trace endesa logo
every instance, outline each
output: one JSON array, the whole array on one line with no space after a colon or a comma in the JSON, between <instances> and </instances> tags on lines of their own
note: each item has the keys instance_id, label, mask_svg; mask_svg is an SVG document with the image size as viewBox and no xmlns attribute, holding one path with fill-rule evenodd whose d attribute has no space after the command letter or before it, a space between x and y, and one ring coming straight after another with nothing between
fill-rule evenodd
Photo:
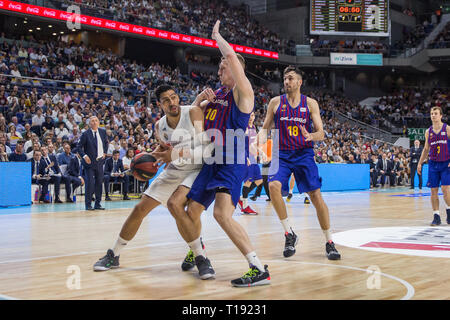
<instances>
[{"instance_id":1,"label":"endesa logo","mask_svg":"<svg viewBox=\"0 0 450 320\"><path fill-rule=\"evenodd\" d=\"M130 30L130 26L128 25L123 24L119 24L119 29L122 30L128 31Z\"/></svg>"},{"instance_id":2,"label":"endesa logo","mask_svg":"<svg viewBox=\"0 0 450 320\"><path fill-rule=\"evenodd\" d=\"M143 33L143 28L141 27L133 27L133 30L132 31L136 33Z\"/></svg>"},{"instance_id":3,"label":"endesa logo","mask_svg":"<svg viewBox=\"0 0 450 320\"><path fill-rule=\"evenodd\" d=\"M56 17L56 11L50 10L44 10L43 15L45 16Z\"/></svg>"},{"instance_id":4,"label":"endesa logo","mask_svg":"<svg viewBox=\"0 0 450 320\"><path fill-rule=\"evenodd\" d=\"M102 25L102 20L96 19L90 19L90 23L95 25L100 26Z\"/></svg>"},{"instance_id":5,"label":"endesa logo","mask_svg":"<svg viewBox=\"0 0 450 320\"><path fill-rule=\"evenodd\" d=\"M40 12L39 8L27 7L26 10L27 13L35 14L39 14L39 10Z\"/></svg>"},{"instance_id":6,"label":"endesa logo","mask_svg":"<svg viewBox=\"0 0 450 320\"><path fill-rule=\"evenodd\" d=\"M8 9L22 11L22 5L20 4L14 4L10 3L8 7Z\"/></svg>"},{"instance_id":7,"label":"endesa logo","mask_svg":"<svg viewBox=\"0 0 450 320\"><path fill-rule=\"evenodd\" d=\"M178 34L171 34L170 37L171 40L178 40L176 41L180 40L180 35Z\"/></svg>"},{"instance_id":8,"label":"endesa logo","mask_svg":"<svg viewBox=\"0 0 450 320\"><path fill-rule=\"evenodd\" d=\"M114 28L118 27L117 26L116 22L110 22L106 21L105 23L105 27Z\"/></svg>"}]
</instances>

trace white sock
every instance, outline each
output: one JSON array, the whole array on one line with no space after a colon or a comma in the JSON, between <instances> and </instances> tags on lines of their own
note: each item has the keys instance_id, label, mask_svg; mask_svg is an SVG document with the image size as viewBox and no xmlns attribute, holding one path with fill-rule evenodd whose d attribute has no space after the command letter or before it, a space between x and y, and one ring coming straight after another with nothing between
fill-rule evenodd
<instances>
[{"instance_id":1,"label":"white sock","mask_svg":"<svg viewBox=\"0 0 450 320\"><path fill-rule=\"evenodd\" d=\"M291 233L292 231L292 229L289 223L288 218L287 218L283 220L280 220L281 223L285 231L285 233Z\"/></svg>"},{"instance_id":2,"label":"white sock","mask_svg":"<svg viewBox=\"0 0 450 320\"><path fill-rule=\"evenodd\" d=\"M327 242L332 241L332 235L330 231L330 229L326 230L322 230L326 239Z\"/></svg>"},{"instance_id":3,"label":"white sock","mask_svg":"<svg viewBox=\"0 0 450 320\"><path fill-rule=\"evenodd\" d=\"M257 267L261 272L265 272L264 267L254 251L252 252L251 252L246 255L246 260L247 258L250 267L253 266Z\"/></svg>"},{"instance_id":4,"label":"white sock","mask_svg":"<svg viewBox=\"0 0 450 320\"><path fill-rule=\"evenodd\" d=\"M433 215L434 214L440 215L440 211L438 209L437 211L433 211Z\"/></svg>"},{"instance_id":5,"label":"white sock","mask_svg":"<svg viewBox=\"0 0 450 320\"><path fill-rule=\"evenodd\" d=\"M202 255L202 256L206 257L206 252L203 247L201 239L201 237L199 237L199 238L193 241L188 243L189 246L192 251L193 251L194 255L194 256L198 256Z\"/></svg>"},{"instance_id":6,"label":"white sock","mask_svg":"<svg viewBox=\"0 0 450 320\"><path fill-rule=\"evenodd\" d=\"M122 249L127 245L128 241L123 239L119 236L112 250L113 250L115 256L119 256Z\"/></svg>"}]
</instances>

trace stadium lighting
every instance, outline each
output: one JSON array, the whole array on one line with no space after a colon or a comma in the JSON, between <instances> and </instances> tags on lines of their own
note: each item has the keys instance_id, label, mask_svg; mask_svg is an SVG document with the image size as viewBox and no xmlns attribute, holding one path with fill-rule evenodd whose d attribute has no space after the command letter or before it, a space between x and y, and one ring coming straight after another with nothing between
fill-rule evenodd
<instances>
[{"instance_id":1,"label":"stadium lighting","mask_svg":"<svg viewBox=\"0 0 450 320\"><path fill-rule=\"evenodd\" d=\"M52 28L52 25L48 25L49 28Z\"/></svg>"},{"instance_id":2,"label":"stadium lighting","mask_svg":"<svg viewBox=\"0 0 450 320\"><path fill-rule=\"evenodd\" d=\"M36 30L41 30L41 28L39 27L37 27Z\"/></svg>"},{"instance_id":3,"label":"stadium lighting","mask_svg":"<svg viewBox=\"0 0 450 320\"><path fill-rule=\"evenodd\" d=\"M60 34L64 34L63 30L62 32L61 30Z\"/></svg>"},{"instance_id":4,"label":"stadium lighting","mask_svg":"<svg viewBox=\"0 0 450 320\"><path fill-rule=\"evenodd\" d=\"M27 31L32 32L33 32L33 29L30 29Z\"/></svg>"},{"instance_id":5,"label":"stadium lighting","mask_svg":"<svg viewBox=\"0 0 450 320\"><path fill-rule=\"evenodd\" d=\"M58 34L56 33L51 34L54 36L55 36Z\"/></svg>"}]
</instances>

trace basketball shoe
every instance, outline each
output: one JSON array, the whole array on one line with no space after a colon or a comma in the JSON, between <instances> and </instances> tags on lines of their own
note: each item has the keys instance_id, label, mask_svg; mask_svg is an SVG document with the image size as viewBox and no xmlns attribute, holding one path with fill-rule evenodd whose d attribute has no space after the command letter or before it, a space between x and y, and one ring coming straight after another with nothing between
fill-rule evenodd
<instances>
[{"instance_id":1,"label":"basketball shoe","mask_svg":"<svg viewBox=\"0 0 450 320\"><path fill-rule=\"evenodd\" d=\"M231 281L232 286L239 287L248 287L255 286L266 285L270 284L270 276L267 265L265 265L264 268L264 272L260 271L257 267L253 266L251 266L251 267L247 273L245 273L242 277Z\"/></svg>"},{"instance_id":2,"label":"basketball shoe","mask_svg":"<svg viewBox=\"0 0 450 320\"><path fill-rule=\"evenodd\" d=\"M107 254L96 262L94 265L94 271L106 271L112 268L118 268L119 266L119 257L121 256L114 256L114 254L113 250L109 249L108 248Z\"/></svg>"},{"instance_id":3,"label":"basketball shoe","mask_svg":"<svg viewBox=\"0 0 450 320\"><path fill-rule=\"evenodd\" d=\"M204 257L205 256L200 255L195 257L195 265L196 265L199 272L199 275L202 280L210 279L215 278L215 272L210 263L209 259Z\"/></svg>"},{"instance_id":4,"label":"basketball shoe","mask_svg":"<svg viewBox=\"0 0 450 320\"><path fill-rule=\"evenodd\" d=\"M192 250L189 250L189 251L186 256L181 265L182 271L188 271L195 267L195 259L194 254Z\"/></svg>"},{"instance_id":5,"label":"basketball shoe","mask_svg":"<svg viewBox=\"0 0 450 320\"><path fill-rule=\"evenodd\" d=\"M335 247L334 242L330 240L326 244L326 250L327 258L330 260L339 260L341 259L341 255L340 254Z\"/></svg>"},{"instance_id":6,"label":"basketball shoe","mask_svg":"<svg viewBox=\"0 0 450 320\"><path fill-rule=\"evenodd\" d=\"M286 199L287 202L290 202L293 196L293 194L291 193L289 193Z\"/></svg>"},{"instance_id":7,"label":"basketball shoe","mask_svg":"<svg viewBox=\"0 0 450 320\"><path fill-rule=\"evenodd\" d=\"M450 209L446 209L447 217L447 221L446 219L448 225L449 223L450 225Z\"/></svg>"},{"instance_id":8,"label":"basketball shoe","mask_svg":"<svg viewBox=\"0 0 450 320\"><path fill-rule=\"evenodd\" d=\"M429 225L434 226L442 225L441 224L441 220L440 215L436 214L434 214L434 218L431 224ZM448 216L447 218L447 223L448 221Z\"/></svg>"},{"instance_id":9,"label":"basketball shoe","mask_svg":"<svg viewBox=\"0 0 450 320\"><path fill-rule=\"evenodd\" d=\"M296 251L295 246L296 246L298 242L298 238L296 234L293 231L291 227L291 231L290 233L286 232L285 235L285 247L283 253L284 257L286 257L286 258L294 255Z\"/></svg>"},{"instance_id":10,"label":"basketball shoe","mask_svg":"<svg viewBox=\"0 0 450 320\"><path fill-rule=\"evenodd\" d=\"M258 212L254 211L250 206L247 206L245 209L241 210L243 214L250 215L258 215Z\"/></svg>"},{"instance_id":11,"label":"basketball shoe","mask_svg":"<svg viewBox=\"0 0 450 320\"><path fill-rule=\"evenodd\" d=\"M310 199L307 197L305 197L304 202L304 204L310 204Z\"/></svg>"}]
</instances>

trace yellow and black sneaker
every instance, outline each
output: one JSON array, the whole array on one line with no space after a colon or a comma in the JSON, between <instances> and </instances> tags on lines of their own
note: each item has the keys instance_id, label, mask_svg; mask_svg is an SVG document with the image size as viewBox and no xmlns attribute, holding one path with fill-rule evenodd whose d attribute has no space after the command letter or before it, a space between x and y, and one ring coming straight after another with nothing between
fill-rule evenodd
<instances>
[{"instance_id":1,"label":"yellow and black sneaker","mask_svg":"<svg viewBox=\"0 0 450 320\"><path fill-rule=\"evenodd\" d=\"M270 284L270 276L267 265L265 265L264 268L264 272L260 271L257 267L253 266L252 265L248 272L243 275L242 277L231 281L232 286L239 287L248 287L255 286L266 285Z\"/></svg>"},{"instance_id":2,"label":"yellow and black sneaker","mask_svg":"<svg viewBox=\"0 0 450 320\"><path fill-rule=\"evenodd\" d=\"M288 203L289 202L290 202L293 196L293 194L291 193L289 193L286 199Z\"/></svg>"},{"instance_id":3,"label":"yellow and black sneaker","mask_svg":"<svg viewBox=\"0 0 450 320\"><path fill-rule=\"evenodd\" d=\"M304 202L304 204L310 204L310 199L307 197L305 197Z\"/></svg>"},{"instance_id":4,"label":"yellow and black sneaker","mask_svg":"<svg viewBox=\"0 0 450 320\"><path fill-rule=\"evenodd\" d=\"M119 266L119 257L121 256L115 256L113 250L109 249L108 248L107 254L96 262L93 267L94 271L106 271L112 268L118 268Z\"/></svg>"},{"instance_id":5,"label":"yellow and black sneaker","mask_svg":"<svg viewBox=\"0 0 450 320\"><path fill-rule=\"evenodd\" d=\"M195 267L194 252L191 250L190 249L181 265L182 271L188 271Z\"/></svg>"}]
</instances>

